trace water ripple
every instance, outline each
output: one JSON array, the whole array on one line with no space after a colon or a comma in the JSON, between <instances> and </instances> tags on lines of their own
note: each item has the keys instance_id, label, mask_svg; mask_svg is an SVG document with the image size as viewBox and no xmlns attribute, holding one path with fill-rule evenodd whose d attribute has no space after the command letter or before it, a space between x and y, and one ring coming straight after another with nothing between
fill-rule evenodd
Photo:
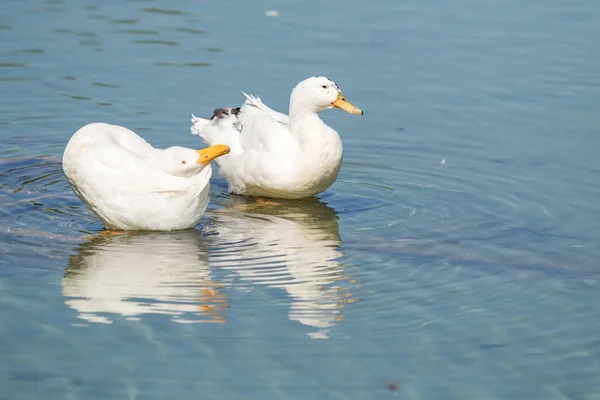
<instances>
[{"instance_id":1,"label":"water ripple","mask_svg":"<svg viewBox=\"0 0 600 400\"><path fill-rule=\"evenodd\" d=\"M89 322L112 323L118 314L129 319L137 319L146 314L167 314L175 322L183 323L202 322L225 322L228 302L221 285L212 279L204 242L201 232L195 229L170 233L129 233L114 235L100 234L81 244L69 259L62 282L62 293L68 299L64 302L78 313L78 318Z\"/></svg>"},{"instance_id":2,"label":"water ripple","mask_svg":"<svg viewBox=\"0 0 600 400\"><path fill-rule=\"evenodd\" d=\"M77 236L77 231L86 234L101 227L91 213L79 200L72 191L64 176L60 159L52 157L16 157L0 160L0 205L0 224L3 228L3 233L19 236L25 240L29 237L34 243L37 238L46 236L51 242L53 235L65 233L65 228L70 228L74 234L65 234L70 237Z\"/></svg>"},{"instance_id":3,"label":"water ripple","mask_svg":"<svg viewBox=\"0 0 600 400\"><path fill-rule=\"evenodd\" d=\"M179 44L178 43L174 41L162 40L136 40L136 41L131 42L135 44L154 45L178 46Z\"/></svg>"},{"instance_id":4,"label":"water ripple","mask_svg":"<svg viewBox=\"0 0 600 400\"><path fill-rule=\"evenodd\" d=\"M341 248L337 212L323 202L315 199L293 202L279 201L272 205L230 198L225 208L212 211L209 218L213 235L209 237L211 245L209 254L211 265L225 271L230 271L229 279L234 280L238 288L243 287L245 282L283 290L292 300L288 314L289 319L318 330L308 333L312 338L327 338L329 330L339 321L343 319L342 308L358 299L352 295L343 259L344 253Z\"/></svg>"},{"instance_id":5,"label":"water ripple","mask_svg":"<svg viewBox=\"0 0 600 400\"><path fill-rule=\"evenodd\" d=\"M120 24L124 24L128 25L137 24L138 20L136 19L119 19L111 21L113 23Z\"/></svg>"},{"instance_id":6,"label":"water ripple","mask_svg":"<svg viewBox=\"0 0 600 400\"><path fill-rule=\"evenodd\" d=\"M311 328L309 335L314 338L328 338L330 330L342 319L344 306L356 301L342 251L337 212L322 201L315 199L294 202L262 203L219 195L224 188L217 184L215 188L218 206L207 213L204 231L194 230L171 233L133 233L110 235L100 232L102 226L72 192L64 177L60 160L53 157L17 157L1 160L0 169L2 206L0 210L0 235L3 239L0 251L17 260L24 249L30 249L32 254L71 254L62 285L67 306L77 310L79 318L93 323L111 323L118 315L131 319L140 318L146 314L166 314L175 322L226 322L227 292L231 290L241 293L254 284L280 290L291 300L291 305L272 303L278 307L286 307L289 319ZM80 243L73 251L64 245Z\"/></svg>"},{"instance_id":7,"label":"water ripple","mask_svg":"<svg viewBox=\"0 0 600 400\"><path fill-rule=\"evenodd\" d=\"M168 9L163 9L151 7L149 8L144 8L140 10L147 13L154 13L168 15L182 15L186 14L184 12L180 10Z\"/></svg>"}]
</instances>

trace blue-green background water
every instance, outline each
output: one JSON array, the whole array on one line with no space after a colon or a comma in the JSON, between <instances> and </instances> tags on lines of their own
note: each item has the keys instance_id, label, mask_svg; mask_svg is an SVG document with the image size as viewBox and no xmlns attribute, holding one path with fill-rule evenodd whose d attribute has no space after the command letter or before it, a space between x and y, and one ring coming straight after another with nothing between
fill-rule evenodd
<instances>
[{"instance_id":1,"label":"blue-green background water","mask_svg":"<svg viewBox=\"0 0 600 400\"><path fill-rule=\"evenodd\" d=\"M3 0L0 18L0 399L240 399L600 399L600 266L600 171L598 130L600 95L600 3L579 1L379 1L286 2ZM290 91L297 82L311 75L325 75L336 81L348 99L366 112L361 118L332 109L321 116L341 134L346 149L339 181L316 199L273 206L227 196L225 180L213 174L211 207L195 231L99 237L102 227L74 194L61 174L60 157L68 139L82 125L99 120L132 128L156 146L203 147L198 138L189 134L190 114L209 116L214 108L242 104L241 90L258 96L275 109L286 112Z\"/></svg>"}]
</instances>

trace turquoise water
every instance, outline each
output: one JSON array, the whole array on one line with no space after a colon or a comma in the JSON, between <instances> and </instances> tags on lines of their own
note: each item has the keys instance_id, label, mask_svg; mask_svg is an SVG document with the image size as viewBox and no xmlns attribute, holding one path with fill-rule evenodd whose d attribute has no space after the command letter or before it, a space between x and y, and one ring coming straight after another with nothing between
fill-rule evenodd
<instances>
[{"instance_id":1,"label":"turquoise water","mask_svg":"<svg viewBox=\"0 0 600 400\"><path fill-rule=\"evenodd\" d=\"M3 0L0 27L0 399L240 399L600 399L600 268L600 204L599 116L600 92L600 3L555 1L405 1L256 2ZM133 128L156 146L204 147L189 131L191 113L208 117L214 108L242 104L241 90L259 96L276 110L286 111L290 92L296 83L310 75L325 75L336 81L348 99L366 112L361 118L332 109L321 116L342 135L346 152L339 180L317 198L271 205L227 195L225 180L213 174L211 206L196 230L102 237L100 224L67 186L59 161L68 138L83 125L97 120Z\"/></svg>"}]
</instances>

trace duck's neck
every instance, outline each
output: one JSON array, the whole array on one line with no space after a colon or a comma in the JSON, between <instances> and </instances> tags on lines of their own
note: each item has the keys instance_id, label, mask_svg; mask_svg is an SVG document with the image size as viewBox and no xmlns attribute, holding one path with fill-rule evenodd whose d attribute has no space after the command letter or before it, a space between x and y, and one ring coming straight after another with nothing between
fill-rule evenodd
<instances>
[{"instance_id":1,"label":"duck's neck","mask_svg":"<svg viewBox=\"0 0 600 400\"><path fill-rule=\"evenodd\" d=\"M165 149L152 149L155 151L148 152L144 158L148 162L156 168L172 175L184 178L189 178L195 175L198 175L202 169L202 165L191 165L189 168L181 169L176 168L176 164L173 163L173 156L168 154Z\"/></svg>"},{"instance_id":2,"label":"duck's neck","mask_svg":"<svg viewBox=\"0 0 600 400\"><path fill-rule=\"evenodd\" d=\"M147 153L144 158L147 162L160 169L167 172L169 163L170 160L167 159L167 155L164 149L153 149L153 151Z\"/></svg>"},{"instance_id":3,"label":"duck's neck","mask_svg":"<svg viewBox=\"0 0 600 400\"><path fill-rule=\"evenodd\" d=\"M308 105L303 104L302 102L292 98L290 102L289 111L289 116L290 122L295 121L300 121L304 119L316 118L321 121L318 115L318 110Z\"/></svg>"},{"instance_id":4,"label":"duck's neck","mask_svg":"<svg viewBox=\"0 0 600 400\"><path fill-rule=\"evenodd\" d=\"M325 124L321 119L316 111L309 108L301 107L296 107L290 106L289 117L289 127L292 134L304 150L325 151L341 146L341 140L337 132Z\"/></svg>"}]
</instances>

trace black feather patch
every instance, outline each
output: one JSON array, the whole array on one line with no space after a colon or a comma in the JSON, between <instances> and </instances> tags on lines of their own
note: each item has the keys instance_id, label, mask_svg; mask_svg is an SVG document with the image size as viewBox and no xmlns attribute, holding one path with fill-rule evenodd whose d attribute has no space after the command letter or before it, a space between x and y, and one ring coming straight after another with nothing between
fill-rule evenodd
<instances>
[{"instance_id":1,"label":"black feather patch","mask_svg":"<svg viewBox=\"0 0 600 400\"><path fill-rule=\"evenodd\" d=\"M223 108L218 108L213 111L213 116L209 119L212 120L216 117L218 118L222 118L226 117L227 113Z\"/></svg>"},{"instance_id":2,"label":"black feather patch","mask_svg":"<svg viewBox=\"0 0 600 400\"><path fill-rule=\"evenodd\" d=\"M216 117L219 118L225 118L230 115L233 115L238 116L240 112L240 108L234 108L228 107L224 109L222 108L218 108L213 111L213 116L209 119L212 120Z\"/></svg>"}]
</instances>

